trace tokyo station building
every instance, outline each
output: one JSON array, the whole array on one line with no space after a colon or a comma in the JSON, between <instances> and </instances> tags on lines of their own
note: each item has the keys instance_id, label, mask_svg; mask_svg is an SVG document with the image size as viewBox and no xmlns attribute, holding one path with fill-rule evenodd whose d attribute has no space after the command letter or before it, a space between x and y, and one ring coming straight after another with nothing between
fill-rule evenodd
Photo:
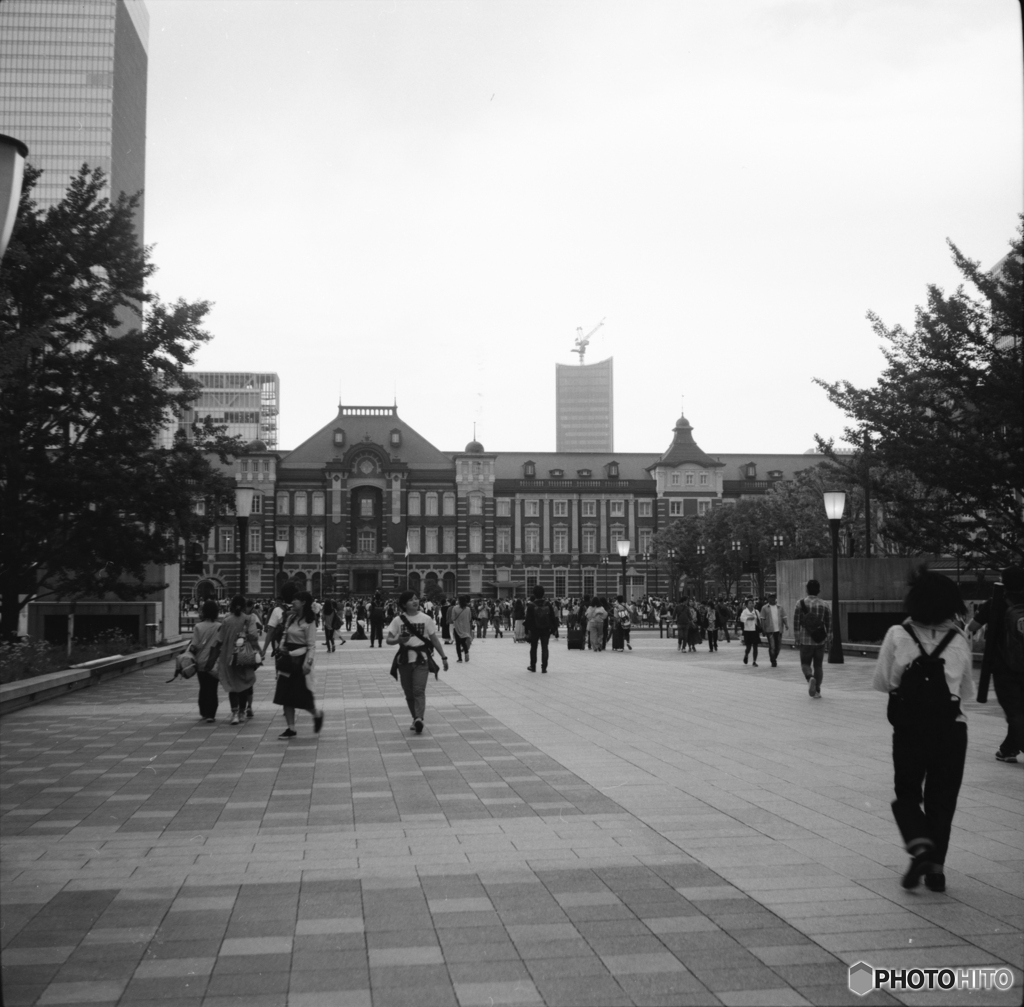
<instances>
[{"instance_id":1,"label":"tokyo station building","mask_svg":"<svg viewBox=\"0 0 1024 1007\"><path fill-rule=\"evenodd\" d=\"M319 596L393 594L408 585L415 590L441 589L449 598L461 593L501 598L525 597L536 582L558 597L624 593L618 541L629 540L626 593L632 596L667 589L664 574L658 575L650 552L653 535L677 519L747 495L757 495L820 459L810 455L748 456L707 454L694 442L693 429L684 415L677 420L668 449L662 453L489 452L475 439L458 452L439 450L401 418L394 406L339 406L335 418L290 452L270 451L258 440L233 465L238 484L257 490L246 543L245 594L270 598L282 577L295 580ZM221 595L237 592L240 576L236 521L232 515L210 531L202 574L182 574L181 593L186 598L205 580ZM287 544L283 560L274 546Z\"/></svg>"}]
</instances>

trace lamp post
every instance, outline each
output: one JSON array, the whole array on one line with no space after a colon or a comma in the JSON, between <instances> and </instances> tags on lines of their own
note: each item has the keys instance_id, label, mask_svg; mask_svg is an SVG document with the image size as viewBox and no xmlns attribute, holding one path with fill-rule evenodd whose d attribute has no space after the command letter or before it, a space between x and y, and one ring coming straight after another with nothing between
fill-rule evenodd
<instances>
[{"instance_id":1,"label":"lamp post","mask_svg":"<svg viewBox=\"0 0 1024 1007\"><path fill-rule=\"evenodd\" d=\"M627 539L617 541L617 548L622 564L622 594L625 601L632 600L628 597L627 586L627 561L631 546L631 542Z\"/></svg>"},{"instance_id":2,"label":"lamp post","mask_svg":"<svg viewBox=\"0 0 1024 1007\"><path fill-rule=\"evenodd\" d=\"M22 141L0 133L0 261L2 261L13 229L21 194L24 165L29 150Z\"/></svg>"},{"instance_id":3,"label":"lamp post","mask_svg":"<svg viewBox=\"0 0 1024 1007\"><path fill-rule=\"evenodd\" d=\"M670 547L666 550L666 554L669 560L670 572L670 593L673 602L677 600L678 588L678 578L675 572L675 560L678 554L675 548Z\"/></svg>"},{"instance_id":4,"label":"lamp post","mask_svg":"<svg viewBox=\"0 0 1024 1007\"><path fill-rule=\"evenodd\" d=\"M738 599L740 592L740 569L739 554L742 548L742 542L739 540L731 540L731 551L736 554L737 564L737 570L736 593Z\"/></svg>"},{"instance_id":5,"label":"lamp post","mask_svg":"<svg viewBox=\"0 0 1024 1007\"><path fill-rule=\"evenodd\" d=\"M610 562L610 557L606 555L601 557L600 564L604 571L603 581L604 579L604 591L600 593L605 596L608 594L608 566Z\"/></svg>"},{"instance_id":6,"label":"lamp post","mask_svg":"<svg viewBox=\"0 0 1024 1007\"><path fill-rule=\"evenodd\" d=\"M274 544L275 552L278 562L278 593L283 583L284 575L284 560L288 550L288 540L276 540Z\"/></svg>"},{"instance_id":7,"label":"lamp post","mask_svg":"<svg viewBox=\"0 0 1024 1007\"><path fill-rule=\"evenodd\" d=\"M703 544L697 544L696 551L698 558L700 573L700 599L703 603L705 594L704 569L706 549Z\"/></svg>"},{"instance_id":8,"label":"lamp post","mask_svg":"<svg viewBox=\"0 0 1024 1007\"><path fill-rule=\"evenodd\" d=\"M239 585L238 594L245 595L245 570L248 524L256 491L252 488L244 487L237 487L235 491L235 502L236 520L239 538L240 563L239 568Z\"/></svg>"},{"instance_id":9,"label":"lamp post","mask_svg":"<svg viewBox=\"0 0 1024 1007\"><path fill-rule=\"evenodd\" d=\"M832 640L828 657L828 664L844 663L839 612L839 581L838 576L839 528L845 505L845 492L825 492L823 495L825 508L830 527L832 540Z\"/></svg>"},{"instance_id":10,"label":"lamp post","mask_svg":"<svg viewBox=\"0 0 1024 1007\"><path fill-rule=\"evenodd\" d=\"M778 572L777 567L781 550L784 545L784 537L780 534L774 534L772 537L772 545L775 552L775 575L774 589L778 593Z\"/></svg>"},{"instance_id":11,"label":"lamp post","mask_svg":"<svg viewBox=\"0 0 1024 1007\"><path fill-rule=\"evenodd\" d=\"M649 568L648 566L650 553L645 551L641 555L645 565L645 569L644 590L645 594L649 595L651 594L649 581Z\"/></svg>"}]
</instances>

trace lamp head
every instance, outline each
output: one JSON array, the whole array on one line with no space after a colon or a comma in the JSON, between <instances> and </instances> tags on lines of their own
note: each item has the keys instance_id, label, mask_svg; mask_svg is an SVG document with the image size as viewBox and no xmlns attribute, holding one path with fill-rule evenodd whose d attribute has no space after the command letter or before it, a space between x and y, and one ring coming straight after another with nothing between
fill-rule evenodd
<instances>
[{"instance_id":1,"label":"lamp head","mask_svg":"<svg viewBox=\"0 0 1024 1007\"><path fill-rule=\"evenodd\" d=\"M618 540L617 545L618 553L621 558L628 558L630 550L631 544L629 540Z\"/></svg>"},{"instance_id":2,"label":"lamp head","mask_svg":"<svg viewBox=\"0 0 1024 1007\"><path fill-rule=\"evenodd\" d=\"M845 492L825 492L823 495L826 513L828 520L838 520L842 518L845 507Z\"/></svg>"},{"instance_id":3,"label":"lamp head","mask_svg":"<svg viewBox=\"0 0 1024 1007\"><path fill-rule=\"evenodd\" d=\"M276 540L274 544L275 552L277 558L282 559L287 555L288 549L288 544L287 540Z\"/></svg>"},{"instance_id":4,"label":"lamp head","mask_svg":"<svg viewBox=\"0 0 1024 1007\"><path fill-rule=\"evenodd\" d=\"M252 512L253 499L256 491L252 488L246 487L237 487L235 490L235 511L237 517L248 518Z\"/></svg>"}]
</instances>

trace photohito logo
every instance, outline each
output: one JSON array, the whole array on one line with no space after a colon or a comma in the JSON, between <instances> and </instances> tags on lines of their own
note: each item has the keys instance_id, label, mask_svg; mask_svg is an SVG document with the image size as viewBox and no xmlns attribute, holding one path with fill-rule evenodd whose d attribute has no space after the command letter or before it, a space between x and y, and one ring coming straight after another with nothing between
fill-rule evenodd
<instances>
[{"instance_id":1,"label":"photohito logo","mask_svg":"<svg viewBox=\"0 0 1024 1007\"><path fill-rule=\"evenodd\" d=\"M873 990L985 990L1008 991L1014 986L1014 974L1009 968L1003 967L876 969L869 963L859 961L850 967L848 981L850 991L863 997Z\"/></svg>"}]
</instances>

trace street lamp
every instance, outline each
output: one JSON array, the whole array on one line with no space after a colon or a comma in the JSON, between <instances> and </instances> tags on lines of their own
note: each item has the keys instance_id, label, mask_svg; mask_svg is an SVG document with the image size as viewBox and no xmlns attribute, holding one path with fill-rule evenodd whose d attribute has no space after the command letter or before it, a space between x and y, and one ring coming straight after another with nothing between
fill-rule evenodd
<instances>
[{"instance_id":1,"label":"street lamp","mask_svg":"<svg viewBox=\"0 0 1024 1007\"><path fill-rule=\"evenodd\" d=\"M737 570L736 593L738 599L740 592L740 571L739 554L742 548L742 542L739 540L731 540L731 549L737 556Z\"/></svg>"},{"instance_id":2,"label":"street lamp","mask_svg":"<svg viewBox=\"0 0 1024 1007\"><path fill-rule=\"evenodd\" d=\"M827 663L844 663L839 612L839 582L838 575L839 529L845 506L845 492L825 492L823 495L825 508L830 527L832 540L832 639Z\"/></svg>"},{"instance_id":3,"label":"street lamp","mask_svg":"<svg viewBox=\"0 0 1024 1007\"><path fill-rule=\"evenodd\" d=\"M600 564L604 571L604 591L600 593L606 596L608 592L608 566L611 561L609 556L606 555L600 558Z\"/></svg>"},{"instance_id":4,"label":"street lamp","mask_svg":"<svg viewBox=\"0 0 1024 1007\"><path fill-rule=\"evenodd\" d=\"M28 154L28 149L24 142L0 133L0 261L2 261L13 229L21 194L24 166L25 160Z\"/></svg>"},{"instance_id":5,"label":"street lamp","mask_svg":"<svg viewBox=\"0 0 1024 1007\"><path fill-rule=\"evenodd\" d=\"M677 554L677 550L671 547L666 550L666 555L669 561L670 575L670 594L673 602L677 599L678 589L678 579L675 573L675 561Z\"/></svg>"},{"instance_id":6,"label":"street lamp","mask_svg":"<svg viewBox=\"0 0 1024 1007\"><path fill-rule=\"evenodd\" d=\"M278 594L284 578L284 560L288 550L288 540L275 540L274 547L278 562Z\"/></svg>"},{"instance_id":7,"label":"street lamp","mask_svg":"<svg viewBox=\"0 0 1024 1007\"><path fill-rule=\"evenodd\" d=\"M702 544L698 544L696 548L700 570L700 590L701 600L703 603L705 594L704 571L704 557L706 553L706 547Z\"/></svg>"},{"instance_id":8,"label":"street lamp","mask_svg":"<svg viewBox=\"0 0 1024 1007\"><path fill-rule=\"evenodd\" d=\"M239 538L240 563L239 570L239 595L245 595L245 570L248 524L256 491L252 488L246 487L237 487L235 491L235 502L236 520Z\"/></svg>"},{"instance_id":9,"label":"street lamp","mask_svg":"<svg viewBox=\"0 0 1024 1007\"><path fill-rule=\"evenodd\" d=\"M784 544L784 536L780 534L774 534L772 537L772 545L776 554L775 559L775 582L774 586L777 593L778 590L778 572L777 567L779 560L779 555Z\"/></svg>"},{"instance_id":10,"label":"street lamp","mask_svg":"<svg viewBox=\"0 0 1024 1007\"><path fill-rule=\"evenodd\" d=\"M651 593L649 581L649 563L650 553L646 551L640 554L644 562L645 566L644 593L649 596Z\"/></svg>"},{"instance_id":11,"label":"street lamp","mask_svg":"<svg viewBox=\"0 0 1024 1007\"><path fill-rule=\"evenodd\" d=\"M622 564L622 594L625 601L631 600L627 596L627 561L631 546L630 540L619 540L617 543L617 548Z\"/></svg>"}]
</instances>

